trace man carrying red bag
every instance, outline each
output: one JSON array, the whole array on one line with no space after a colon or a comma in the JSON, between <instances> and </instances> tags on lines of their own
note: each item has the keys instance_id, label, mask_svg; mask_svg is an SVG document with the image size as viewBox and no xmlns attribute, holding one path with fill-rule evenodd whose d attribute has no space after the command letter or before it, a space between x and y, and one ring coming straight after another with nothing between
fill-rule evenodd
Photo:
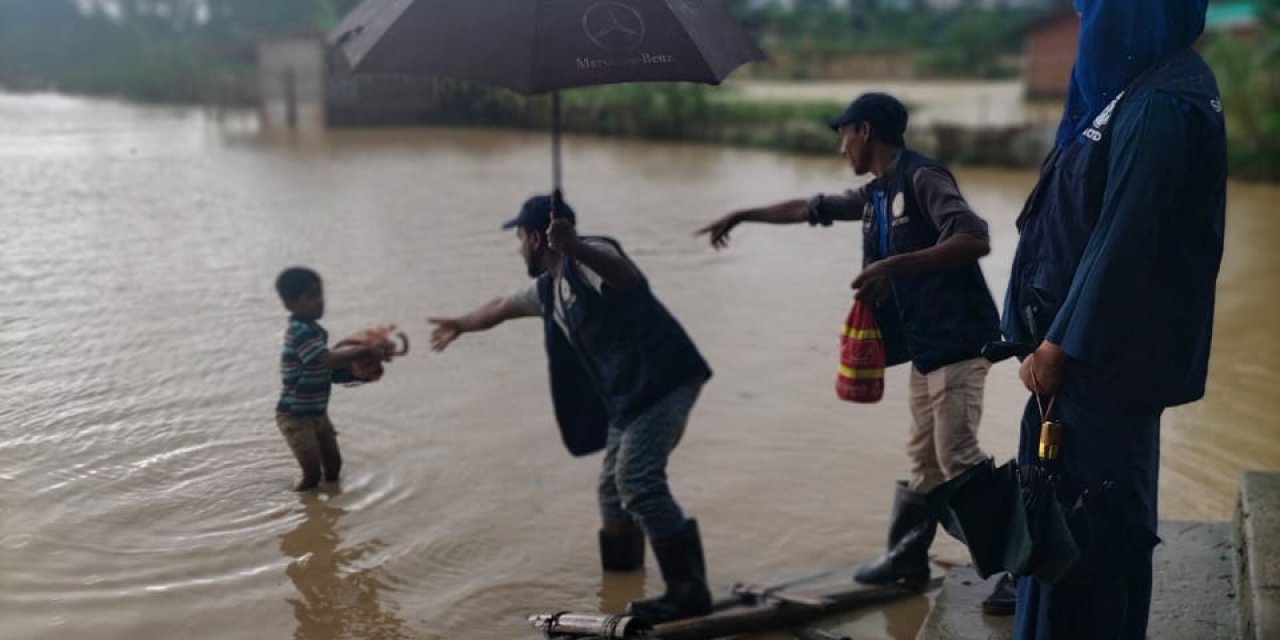
<instances>
[{"instance_id":1,"label":"man carrying red bag","mask_svg":"<svg viewBox=\"0 0 1280 640\"><path fill-rule=\"evenodd\" d=\"M865 584L897 583L923 589L930 576L928 553L937 525L923 498L929 490L986 458L977 438L989 362L980 356L983 345L999 339L998 312L977 261L990 251L987 224L968 206L949 171L937 162L904 147L907 111L897 99L882 93L860 95L830 126L840 135L840 150L857 175L873 174L873 181L840 195L820 195L731 213L702 229L716 249L727 246L731 229L741 222L830 226L835 220L863 223L863 270L852 283L859 304L871 305L877 339L882 340L886 367L911 361L910 389L911 429L907 451L912 463L911 479L897 484L887 551L881 558L860 567L854 579ZM853 374L864 373L860 367L848 367ZM867 327L848 327L865 334Z\"/></svg>"}]
</instances>

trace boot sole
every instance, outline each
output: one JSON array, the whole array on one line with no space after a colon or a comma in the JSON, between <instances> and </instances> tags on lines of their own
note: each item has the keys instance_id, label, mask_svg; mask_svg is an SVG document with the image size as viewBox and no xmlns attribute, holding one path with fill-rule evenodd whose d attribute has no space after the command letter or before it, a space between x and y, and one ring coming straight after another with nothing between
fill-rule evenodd
<instances>
[{"instance_id":1,"label":"boot sole","mask_svg":"<svg viewBox=\"0 0 1280 640\"><path fill-rule=\"evenodd\" d=\"M926 589L932 576L925 573L925 575L885 580L873 580L861 579L857 576L854 577L853 582L858 585L867 586L885 586L896 585L911 590L918 591L922 591Z\"/></svg>"},{"instance_id":2,"label":"boot sole","mask_svg":"<svg viewBox=\"0 0 1280 640\"><path fill-rule=\"evenodd\" d=\"M1002 604L993 604L983 603L981 607L983 614L996 617L1005 617L1014 615L1015 611L1015 606Z\"/></svg>"}]
</instances>

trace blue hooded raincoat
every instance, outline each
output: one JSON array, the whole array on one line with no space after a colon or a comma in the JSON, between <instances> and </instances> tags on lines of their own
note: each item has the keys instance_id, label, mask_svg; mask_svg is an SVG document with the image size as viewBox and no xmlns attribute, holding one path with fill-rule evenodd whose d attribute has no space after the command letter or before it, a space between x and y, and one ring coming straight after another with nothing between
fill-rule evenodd
<instances>
[{"instance_id":1,"label":"blue hooded raincoat","mask_svg":"<svg viewBox=\"0 0 1280 640\"><path fill-rule=\"evenodd\" d=\"M1165 407L1193 401L1203 396L1212 328L1215 283L1222 254L1225 218L1226 156L1223 110L1213 74L1191 47L1203 30L1207 0L1075 0L1082 22L1078 56L1057 143L1018 222L1020 234L1001 329L1011 341L1053 341L1069 355L1052 417L1064 424L1060 459L1060 495L1069 504L1082 493L1109 485L1107 507L1077 569L1057 584L1043 584L1030 577L1020 579L1014 636L1020 639L1145 638L1151 594L1151 550L1156 538L1160 415ZM1041 417L1032 398L1023 417L1019 458L1024 465L1035 459Z\"/></svg>"}]
</instances>

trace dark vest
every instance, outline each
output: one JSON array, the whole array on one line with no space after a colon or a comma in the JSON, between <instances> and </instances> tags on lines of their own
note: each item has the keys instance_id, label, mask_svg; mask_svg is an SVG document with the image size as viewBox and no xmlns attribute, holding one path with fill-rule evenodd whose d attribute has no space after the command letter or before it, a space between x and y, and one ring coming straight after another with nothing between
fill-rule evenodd
<instances>
[{"instance_id":1,"label":"dark vest","mask_svg":"<svg viewBox=\"0 0 1280 640\"><path fill-rule=\"evenodd\" d=\"M712 372L683 328L651 291L646 280L626 292L614 291L605 283L600 293L583 280L578 264L567 258L562 265L563 284L572 292L563 309L571 338L567 338L554 316L556 279L545 273L537 282L543 313L545 342L548 355L553 403L564 444L573 455L581 456L603 448L610 423L622 429L678 387L710 379ZM624 256L621 246L610 238L592 238L609 242Z\"/></svg>"},{"instance_id":2,"label":"dark vest","mask_svg":"<svg viewBox=\"0 0 1280 640\"><path fill-rule=\"evenodd\" d=\"M1130 338L1125 348L1113 353L1105 364L1070 363L1095 400L1155 407L1173 406L1198 399L1204 393L1212 320L1214 284L1221 245L1225 190L1213 182L1225 175L1225 150L1222 131L1203 130L1193 136L1202 143L1198 149L1169 151L1192 154L1197 184L1183 185L1184 193L1171 198L1173 204L1162 215L1161 236L1152 238L1153 262L1142 266L1165 279L1147 291L1137 316L1124 318ZM1218 97L1212 73L1195 52L1186 51L1138 78L1075 139L1051 153L1044 163L1040 179L1018 219L1020 239L1013 266L1002 327L1008 339L1021 342L1041 340L1049 330L1066 298L1099 218L1107 188L1113 126L1128 105L1148 99L1156 89L1183 98L1184 109L1201 111L1199 122L1221 123L1221 115L1211 111ZM1219 229L1216 241L1206 235L1211 220Z\"/></svg>"},{"instance_id":3,"label":"dark vest","mask_svg":"<svg viewBox=\"0 0 1280 640\"><path fill-rule=\"evenodd\" d=\"M943 366L980 356L983 345L999 338L999 319L995 304L979 266L975 263L941 272L925 273L893 277L891 295L876 305L875 317L885 339L888 366L910 361L922 373L928 373ZM913 187L914 174L923 167L936 167L946 171L939 163L910 150L903 150L888 181L878 178L868 185L869 200L864 211L863 253L865 266L885 257L922 250L937 245L940 233L917 199ZM887 253L881 253L882 235Z\"/></svg>"}]
</instances>

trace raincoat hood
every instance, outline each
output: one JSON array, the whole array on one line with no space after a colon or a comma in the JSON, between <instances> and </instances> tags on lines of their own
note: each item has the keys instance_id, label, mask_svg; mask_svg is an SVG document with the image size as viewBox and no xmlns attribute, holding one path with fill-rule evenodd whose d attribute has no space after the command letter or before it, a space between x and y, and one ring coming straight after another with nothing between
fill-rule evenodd
<instances>
[{"instance_id":1,"label":"raincoat hood","mask_svg":"<svg viewBox=\"0 0 1280 640\"><path fill-rule=\"evenodd\" d=\"M1071 140L1120 92L1140 75L1173 55L1189 48L1203 32L1208 0L1074 0L1075 10L1082 16L1078 51L1065 110L1056 138L1057 146L1062 147Z\"/></svg>"}]
</instances>

